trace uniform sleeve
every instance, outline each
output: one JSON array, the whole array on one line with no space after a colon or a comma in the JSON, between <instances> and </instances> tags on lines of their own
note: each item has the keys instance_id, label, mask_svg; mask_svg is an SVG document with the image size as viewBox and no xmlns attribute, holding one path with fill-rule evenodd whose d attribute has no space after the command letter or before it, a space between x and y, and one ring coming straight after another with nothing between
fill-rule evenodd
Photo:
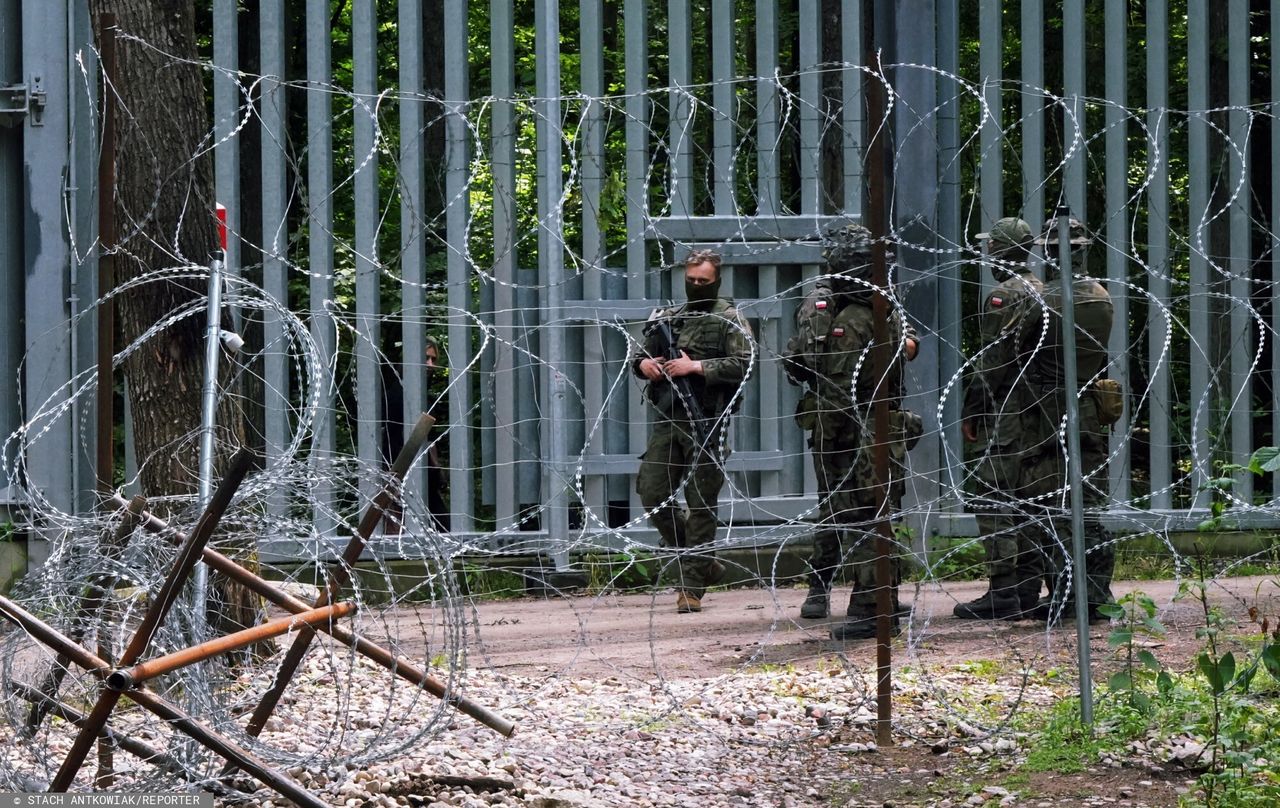
<instances>
[{"instance_id":1,"label":"uniform sleeve","mask_svg":"<svg viewBox=\"0 0 1280 808\"><path fill-rule=\"evenodd\" d=\"M708 386L735 387L745 379L752 359L752 334L749 324L736 309L729 309L722 314L723 320L720 327L725 330L722 343L725 347L725 355L721 357L701 359L704 378Z\"/></svg>"},{"instance_id":2,"label":"uniform sleeve","mask_svg":"<svg viewBox=\"0 0 1280 808\"><path fill-rule=\"evenodd\" d=\"M1025 372L1022 360L1024 342L1037 339L1042 330L1044 308L1033 297L1025 296L1003 313L1001 330L986 344L977 358L966 385L963 413L965 418L995 414L996 408L1020 375Z\"/></svg>"},{"instance_id":3,"label":"uniform sleeve","mask_svg":"<svg viewBox=\"0 0 1280 808\"><path fill-rule=\"evenodd\" d=\"M633 374L638 378L645 379L640 370L640 364L643 359L657 356L658 350L657 339L654 329L650 329L647 324L641 336L637 342L629 360L629 365Z\"/></svg>"}]
</instances>

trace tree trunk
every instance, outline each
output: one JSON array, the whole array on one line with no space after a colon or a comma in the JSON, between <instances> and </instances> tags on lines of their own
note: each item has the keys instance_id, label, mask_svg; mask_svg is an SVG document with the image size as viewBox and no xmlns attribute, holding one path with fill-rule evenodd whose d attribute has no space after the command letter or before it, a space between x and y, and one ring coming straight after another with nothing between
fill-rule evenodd
<instances>
[{"instance_id":1,"label":"tree trunk","mask_svg":"<svg viewBox=\"0 0 1280 808\"><path fill-rule=\"evenodd\" d=\"M96 36L101 43L100 14L115 13L119 32L139 39L116 37L117 68L113 86L105 89L117 99L115 208L118 223L117 284L159 269L195 264L205 267L217 246L209 117L202 71L194 61L198 57L192 0L89 0ZM167 327L128 357L124 369L131 398L134 439L143 493L150 498L196 493L198 480L205 318L202 312ZM166 279L144 284L117 299L117 326L122 344L128 345L180 307L202 299L208 291L203 283ZM214 599L230 604L219 617L239 627L257 622L259 601L241 587L211 577ZM222 469L231 449L243 443L242 415L230 400L219 409L215 469Z\"/></svg>"}]
</instances>

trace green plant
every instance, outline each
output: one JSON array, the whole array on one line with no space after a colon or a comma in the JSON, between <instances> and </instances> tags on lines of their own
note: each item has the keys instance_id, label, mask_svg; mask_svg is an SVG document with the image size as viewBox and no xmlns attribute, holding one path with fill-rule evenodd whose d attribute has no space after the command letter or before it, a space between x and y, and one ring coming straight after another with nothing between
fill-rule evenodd
<instances>
[{"instance_id":1,"label":"green plant","mask_svg":"<svg viewBox=\"0 0 1280 808\"><path fill-rule=\"evenodd\" d=\"M1246 465L1218 461L1214 466L1221 476L1206 481L1200 486L1200 490L1211 492L1210 517L1199 524L1198 529L1208 533L1222 528L1229 507L1228 494L1234 486L1234 479L1228 475L1238 472L1247 471L1259 476L1280 471L1280 447L1272 446L1263 446L1254 451Z\"/></svg>"},{"instance_id":2,"label":"green plant","mask_svg":"<svg viewBox=\"0 0 1280 808\"><path fill-rule=\"evenodd\" d=\"M1114 621L1108 639L1108 646L1123 651L1124 668L1108 679L1108 692L1115 694L1122 694L1127 705L1143 714L1150 714L1152 707L1149 689L1154 682L1155 691L1166 696L1173 686L1172 677L1149 649L1138 647L1139 637L1164 637L1165 628L1156 617L1157 607L1153 599L1140 591L1134 591L1122 597L1117 603L1099 606L1099 611Z\"/></svg>"}]
</instances>

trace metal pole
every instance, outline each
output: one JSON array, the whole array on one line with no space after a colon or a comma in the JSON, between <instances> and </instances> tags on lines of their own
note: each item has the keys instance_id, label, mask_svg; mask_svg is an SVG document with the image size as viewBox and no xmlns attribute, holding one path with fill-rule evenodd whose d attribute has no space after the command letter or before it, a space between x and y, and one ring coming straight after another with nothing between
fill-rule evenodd
<instances>
[{"instance_id":1,"label":"metal pole","mask_svg":"<svg viewBox=\"0 0 1280 808\"><path fill-rule=\"evenodd\" d=\"M1057 211L1058 220L1060 275L1062 304L1061 319L1063 355L1063 393L1066 402L1068 483L1070 500L1073 564L1080 682L1081 720L1084 727L1091 727L1093 722L1091 662L1087 576L1085 568L1083 480L1080 458L1081 452L1074 308L1074 276L1071 260L1069 208L1059 207Z\"/></svg>"},{"instance_id":2,"label":"metal pole","mask_svg":"<svg viewBox=\"0 0 1280 808\"><path fill-rule=\"evenodd\" d=\"M113 376L112 370L114 337L114 301L108 296L114 284L114 267L117 236L114 206L115 198L115 128L116 106L114 86L117 71L115 46L116 16L109 13L100 15L100 56L104 85L102 103L102 148L98 166L99 234L98 294L99 298L97 353L97 411L96 454L98 489L105 498L113 488L114 449Z\"/></svg>"},{"instance_id":3,"label":"metal pole","mask_svg":"<svg viewBox=\"0 0 1280 808\"><path fill-rule=\"evenodd\" d=\"M886 241L888 220L885 189L886 179L884 109L883 66L873 44L880 38L873 35L870 55L866 63L876 65L876 73L867 76L868 124L873 138L869 144L867 225L874 238L872 251L874 343L872 356L877 388L873 396L873 416L875 432L874 461L876 484L875 564L877 595L876 607L877 715L876 736L878 745L887 746L892 742L892 668L891 643L893 608L891 595L892 571L890 558L892 535L889 494L889 405L886 374L890 361L888 321L888 302L882 291L887 288Z\"/></svg>"},{"instance_id":4,"label":"metal pole","mask_svg":"<svg viewBox=\"0 0 1280 808\"><path fill-rule=\"evenodd\" d=\"M198 507L205 508L211 496L214 467L214 442L216 430L217 387L221 315L222 269L224 264L220 258L214 258L210 263L210 273L207 300L205 347L205 362L202 395L198 493ZM194 609L192 619L192 634L198 640L203 639L207 626L205 610L208 593L208 568L202 565L194 570L193 587Z\"/></svg>"}]
</instances>

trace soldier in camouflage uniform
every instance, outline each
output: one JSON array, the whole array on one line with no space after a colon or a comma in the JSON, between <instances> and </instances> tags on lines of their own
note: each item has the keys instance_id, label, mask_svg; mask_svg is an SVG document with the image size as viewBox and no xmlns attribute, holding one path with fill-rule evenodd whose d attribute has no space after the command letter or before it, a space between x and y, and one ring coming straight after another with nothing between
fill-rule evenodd
<instances>
[{"instance_id":1,"label":"soldier in camouflage uniform","mask_svg":"<svg viewBox=\"0 0 1280 808\"><path fill-rule=\"evenodd\" d=\"M823 253L831 275L818 283L797 312L797 330L787 345L783 358L790 382L809 386L797 409L797 423L808 432L818 484L820 520L810 561L809 590L801 610L802 618L827 617L832 583L841 564L841 543L849 553L853 586L845 621L832 628L832 637L841 641L875 636L876 591L875 548L877 508L872 401L877 394L890 397L891 421L889 508L896 511L905 491L906 451L921 432L919 417L900 408L904 358L915 355L917 342L898 316L890 315L889 338L894 348L887 386L877 384L872 357L875 327L869 282L871 233L857 224L840 227L827 235ZM895 553L892 596L895 627L900 606L897 596L898 559Z\"/></svg>"},{"instance_id":2,"label":"soldier in camouflage uniform","mask_svg":"<svg viewBox=\"0 0 1280 808\"><path fill-rule=\"evenodd\" d=\"M657 414L636 481L636 489L664 545L682 551L713 542L716 533L718 496L725 480L723 461L729 452L722 444L730 413L741 400L740 386L749 372L751 328L730 299L719 297L721 256L709 251L695 251L685 260L686 305L655 313L645 331L645 340L631 360L634 374L648 381L646 396ZM724 566L710 554L678 552L676 563L678 613L699 612L706 587L714 585L724 574ZM658 322L670 324L680 355L676 358L666 358ZM675 498L682 483L689 508L687 518ZM686 401L679 388L687 378L692 399Z\"/></svg>"},{"instance_id":3,"label":"soldier in camouflage uniform","mask_svg":"<svg viewBox=\"0 0 1280 808\"><path fill-rule=\"evenodd\" d=\"M1060 277L1055 270L1059 247L1057 219L1048 221L1044 238L1047 280L1040 301L1027 297L1005 327L1008 337L991 345L991 361L984 364L981 381L985 391L1010 390L1004 402L989 402L983 411L995 413L993 442L1001 453L1018 457L1018 475L1007 490L1009 499L1017 501L1021 514L997 516L997 533L1016 535L1018 551L1014 584L1021 608L1027 603L1021 585L1030 590L1030 580L1045 573L1050 593L1028 616L1047 618L1074 616L1068 577L1062 574L1071 545L1068 472L1064 442L1066 402L1063 394L1062 289L1066 282L1073 284L1081 440L1081 466L1084 484L1086 571L1090 620L1102 619L1096 607L1113 601L1110 587L1115 554L1108 534L1099 521L1098 512L1106 500L1107 462L1107 427L1119 417L1124 397L1116 384L1104 378L1108 361L1107 345L1115 314L1108 290L1083 272L1083 258L1091 240L1081 223L1071 219L1070 238L1080 278ZM1027 551L1038 543L1041 553Z\"/></svg>"},{"instance_id":4,"label":"soldier in camouflage uniform","mask_svg":"<svg viewBox=\"0 0 1280 808\"><path fill-rule=\"evenodd\" d=\"M1001 339L1011 339L1015 332L1008 328L1028 306L1036 306L1043 296L1044 283L1032 272L1028 262L1034 241L1030 225L1020 218L1008 217L995 222L988 233L980 233L974 238L987 243L986 262L998 283L984 299L979 324L981 349L965 389L962 432L968 442L986 441L986 447L974 470L978 499L974 509L987 560L989 590L976 600L954 606L954 616L969 619L1017 619L1036 606L1041 581L1037 574L1019 578L1019 557L1026 555L1040 557L1040 542L1019 529L1018 504L1009 499L1009 492L1017 489L1021 471L1021 457L1000 429L1000 415L1006 407L1017 406L1014 385L1018 375L998 372L995 362L1005 355L994 347ZM1002 389L990 389L989 382L1004 383ZM1022 567L1033 570L1035 562L1026 560ZM1010 419L1003 420L1007 432Z\"/></svg>"}]
</instances>

